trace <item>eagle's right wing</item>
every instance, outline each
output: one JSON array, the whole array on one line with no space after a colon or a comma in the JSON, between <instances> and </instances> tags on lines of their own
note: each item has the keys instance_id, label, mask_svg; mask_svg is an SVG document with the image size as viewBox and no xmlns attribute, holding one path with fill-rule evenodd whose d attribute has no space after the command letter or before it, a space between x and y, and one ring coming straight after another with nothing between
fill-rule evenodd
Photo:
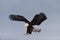
<instances>
[{"instance_id":1,"label":"eagle's right wing","mask_svg":"<svg viewBox=\"0 0 60 40\"><path fill-rule=\"evenodd\" d=\"M29 21L24 17L20 15L15 15L11 14L9 17L11 20L16 21L24 21L25 23L29 23Z\"/></svg>"},{"instance_id":2,"label":"eagle's right wing","mask_svg":"<svg viewBox=\"0 0 60 40\"><path fill-rule=\"evenodd\" d=\"M48 18L46 16L44 13L39 13L41 14L36 14L32 20L32 22L31 20L32 25L39 25Z\"/></svg>"}]
</instances>

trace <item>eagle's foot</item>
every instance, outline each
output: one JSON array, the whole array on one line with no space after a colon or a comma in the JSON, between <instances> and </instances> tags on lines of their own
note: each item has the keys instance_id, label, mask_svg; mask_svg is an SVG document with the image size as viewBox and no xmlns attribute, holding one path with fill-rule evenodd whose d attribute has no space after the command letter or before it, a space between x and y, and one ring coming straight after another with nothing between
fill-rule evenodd
<instances>
[{"instance_id":1,"label":"eagle's foot","mask_svg":"<svg viewBox=\"0 0 60 40\"><path fill-rule=\"evenodd\" d=\"M41 32L41 29L33 29L33 32Z\"/></svg>"}]
</instances>

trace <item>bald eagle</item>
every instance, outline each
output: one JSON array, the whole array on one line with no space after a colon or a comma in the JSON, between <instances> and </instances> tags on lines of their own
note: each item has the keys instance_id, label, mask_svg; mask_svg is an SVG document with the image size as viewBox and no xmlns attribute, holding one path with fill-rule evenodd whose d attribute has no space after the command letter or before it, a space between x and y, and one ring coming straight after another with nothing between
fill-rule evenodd
<instances>
[{"instance_id":1,"label":"bald eagle","mask_svg":"<svg viewBox=\"0 0 60 40\"><path fill-rule=\"evenodd\" d=\"M37 25L39 25L48 18L46 16L44 13L38 13L40 14L36 14L32 20L33 21L28 21L24 16L18 15L12 15L14 14L9 15L9 18L14 21L22 21L26 23L25 27L26 26L27 26L27 30L26 34L31 34L33 32L40 32L42 30L40 29L36 29L32 26Z\"/></svg>"}]
</instances>

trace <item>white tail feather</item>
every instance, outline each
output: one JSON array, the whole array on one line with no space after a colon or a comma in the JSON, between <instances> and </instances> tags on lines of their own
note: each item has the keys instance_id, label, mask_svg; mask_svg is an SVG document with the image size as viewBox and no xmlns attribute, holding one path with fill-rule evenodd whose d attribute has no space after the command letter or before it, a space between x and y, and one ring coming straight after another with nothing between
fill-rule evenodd
<instances>
[{"instance_id":1,"label":"white tail feather","mask_svg":"<svg viewBox=\"0 0 60 40\"><path fill-rule=\"evenodd\" d=\"M25 33L24 35L31 35L29 33Z\"/></svg>"}]
</instances>

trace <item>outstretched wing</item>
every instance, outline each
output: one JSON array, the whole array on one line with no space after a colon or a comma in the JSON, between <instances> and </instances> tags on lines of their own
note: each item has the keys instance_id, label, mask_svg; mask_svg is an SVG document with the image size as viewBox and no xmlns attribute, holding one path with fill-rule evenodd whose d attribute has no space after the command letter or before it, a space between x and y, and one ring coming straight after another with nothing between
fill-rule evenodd
<instances>
[{"instance_id":1,"label":"outstretched wing","mask_svg":"<svg viewBox=\"0 0 60 40\"><path fill-rule=\"evenodd\" d=\"M33 26L34 25L40 25L43 21L47 19L46 15L43 13L39 13L41 14L36 14L31 22Z\"/></svg>"},{"instance_id":2,"label":"outstretched wing","mask_svg":"<svg viewBox=\"0 0 60 40\"><path fill-rule=\"evenodd\" d=\"M27 23L29 22L26 18L20 15L10 15L9 18L14 21L23 21Z\"/></svg>"}]
</instances>

